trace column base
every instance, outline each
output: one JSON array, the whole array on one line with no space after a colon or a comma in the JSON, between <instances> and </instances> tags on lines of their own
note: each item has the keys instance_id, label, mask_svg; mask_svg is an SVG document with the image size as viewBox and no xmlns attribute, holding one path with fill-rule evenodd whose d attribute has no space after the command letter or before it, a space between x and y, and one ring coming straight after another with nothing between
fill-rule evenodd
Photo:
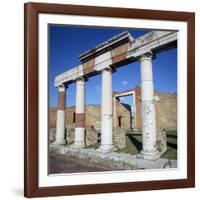
<instances>
[{"instance_id":1,"label":"column base","mask_svg":"<svg viewBox=\"0 0 200 200\"><path fill-rule=\"evenodd\" d=\"M117 149L113 146L115 145L110 144L112 145L105 144L103 144L95 151L103 153L108 153L116 150Z\"/></svg>"},{"instance_id":2,"label":"column base","mask_svg":"<svg viewBox=\"0 0 200 200\"><path fill-rule=\"evenodd\" d=\"M142 150L140 153L140 154L137 155L137 158L142 159L154 161L160 158L161 155L159 151L158 150L150 151L146 151Z\"/></svg>"},{"instance_id":3,"label":"column base","mask_svg":"<svg viewBox=\"0 0 200 200\"><path fill-rule=\"evenodd\" d=\"M85 147L85 143L83 142L74 142L71 146L71 147L76 149L80 149Z\"/></svg>"},{"instance_id":4,"label":"column base","mask_svg":"<svg viewBox=\"0 0 200 200\"><path fill-rule=\"evenodd\" d=\"M55 145L65 145L66 144L66 140L64 139L57 139L52 143Z\"/></svg>"}]
</instances>

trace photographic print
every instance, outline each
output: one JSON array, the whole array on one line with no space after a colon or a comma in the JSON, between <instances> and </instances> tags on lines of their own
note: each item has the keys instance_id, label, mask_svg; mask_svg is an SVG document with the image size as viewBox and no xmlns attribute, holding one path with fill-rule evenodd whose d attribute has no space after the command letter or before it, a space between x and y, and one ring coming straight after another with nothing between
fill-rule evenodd
<instances>
[{"instance_id":1,"label":"photographic print","mask_svg":"<svg viewBox=\"0 0 200 200\"><path fill-rule=\"evenodd\" d=\"M187 187L193 187L195 178L195 165L194 158L195 140L194 135L195 97L194 43L194 13L117 8L35 3L26 3L25 8L25 66L24 109L25 113L24 132L24 151L24 184L26 197L91 194L100 193L136 191L141 190L164 189Z\"/></svg>"},{"instance_id":2,"label":"photographic print","mask_svg":"<svg viewBox=\"0 0 200 200\"><path fill-rule=\"evenodd\" d=\"M164 30L136 29L66 26L60 26L52 24L49 28L49 152L49 174L60 173L93 172L120 170L135 170L177 168L177 99L177 31Z\"/></svg>"}]
</instances>

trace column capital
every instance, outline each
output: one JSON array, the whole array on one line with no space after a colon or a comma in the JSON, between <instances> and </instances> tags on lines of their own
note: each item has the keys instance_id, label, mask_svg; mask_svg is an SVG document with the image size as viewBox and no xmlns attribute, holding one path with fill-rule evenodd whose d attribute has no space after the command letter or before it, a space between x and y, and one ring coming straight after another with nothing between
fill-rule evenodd
<instances>
[{"instance_id":1,"label":"column capital","mask_svg":"<svg viewBox=\"0 0 200 200\"><path fill-rule=\"evenodd\" d=\"M112 73L113 69L109 66L106 67L101 70L104 71L111 71Z\"/></svg>"},{"instance_id":2,"label":"column capital","mask_svg":"<svg viewBox=\"0 0 200 200\"><path fill-rule=\"evenodd\" d=\"M62 84L58 86L57 87L59 92L63 92L69 87L63 84Z\"/></svg>"},{"instance_id":3,"label":"column capital","mask_svg":"<svg viewBox=\"0 0 200 200\"><path fill-rule=\"evenodd\" d=\"M81 81L85 82L89 80L84 76L81 76L77 78L76 81Z\"/></svg>"},{"instance_id":4,"label":"column capital","mask_svg":"<svg viewBox=\"0 0 200 200\"><path fill-rule=\"evenodd\" d=\"M140 62L144 60L152 60L154 56L155 55L151 52L153 51L149 51L145 53L138 57L138 59Z\"/></svg>"}]
</instances>

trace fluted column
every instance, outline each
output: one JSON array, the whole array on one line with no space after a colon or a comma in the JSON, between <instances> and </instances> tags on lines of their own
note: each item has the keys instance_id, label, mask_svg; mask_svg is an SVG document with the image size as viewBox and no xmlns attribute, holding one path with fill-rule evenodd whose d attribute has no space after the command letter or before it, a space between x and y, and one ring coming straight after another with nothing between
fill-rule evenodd
<instances>
[{"instance_id":1,"label":"fluted column","mask_svg":"<svg viewBox=\"0 0 200 200\"><path fill-rule=\"evenodd\" d=\"M76 84L76 108L75 125L75 136L74 143L72 146L76 148L81 148L85 146L85 80L82 76L81 78L77 79Z\"/></svg>"},{"instance_id":2,"label":"fluted column","mask_svg":"<svg viewBox=\"0 0 200 200\"><path fill-rule=\"evenodd\" d=\"M140 57L141 75L141 91L142 111L142 150L140 153L141 158L151 160L155 160L159 158L160 154L156 146L156 125L155 110L154 101L153 103L154 95L153 77L152 70L152 54L148 53Z\"/></svg>"},{"instance_id":3,"label":"fluted column","mask_svg":"<svg viewBox=\"0 0 200 200\"><path fill-rule=\"evenodd\" d=\"M66 104L66 89L64 85L60 85L59 87L58 85L58 105L57 114L56 131L56 139L54 143L55 144L66 144L65 136L66 118L65 120Z\"/></svg>"},{"instance_id":4,"label":"fluted column","mask_svg":"<svg viewBox=\"0 0 200 200\"><path fill-rule=\"evenodd\" d=\"M109 66L108 68L102 70L102 86L101 113L101 145L99 149L97 150L104 153L109 152L113 150L113 125L112 121L113 109L112 90L112 70Z\"/></svg>"}]
</instances>

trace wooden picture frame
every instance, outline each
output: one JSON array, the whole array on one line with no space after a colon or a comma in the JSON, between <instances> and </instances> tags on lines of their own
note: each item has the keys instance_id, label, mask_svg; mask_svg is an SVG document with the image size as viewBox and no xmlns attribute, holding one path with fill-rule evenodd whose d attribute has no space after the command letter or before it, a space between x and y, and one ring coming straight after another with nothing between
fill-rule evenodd
<instances>
[{"instance_id":1,"label":"wooden picture frame","mask_svg":"<svg viewBox=\"0 0 200 200\"><path fill-rule=\"evenodd\" d=\"M189 187L194 187L195 183L195 14L187 12L162 11L158 10L131 9L125 8L94 7L90 6L68 5L56 4L34 3L25 3L24 34L24 46L25 50L24 61L24 114L25 121L24 122L24 195L27 197L39 197L65 195L75 195L101 193L138 191L145 190L150 190L167 189ZM150 181L126 182L118 183L94 184L75 185L46 187L39 187L39 182L38 178L39 174L38 162L39 144L38 140L39 132L38 128L39 120L38 89L39 91L38 76L38 17L40 13L77 15L82 16L92 16L113 17L131 19L167 20L181 22L179 21L187 22L187 178L181 179Z\"/></svg>"}]
</instances>

